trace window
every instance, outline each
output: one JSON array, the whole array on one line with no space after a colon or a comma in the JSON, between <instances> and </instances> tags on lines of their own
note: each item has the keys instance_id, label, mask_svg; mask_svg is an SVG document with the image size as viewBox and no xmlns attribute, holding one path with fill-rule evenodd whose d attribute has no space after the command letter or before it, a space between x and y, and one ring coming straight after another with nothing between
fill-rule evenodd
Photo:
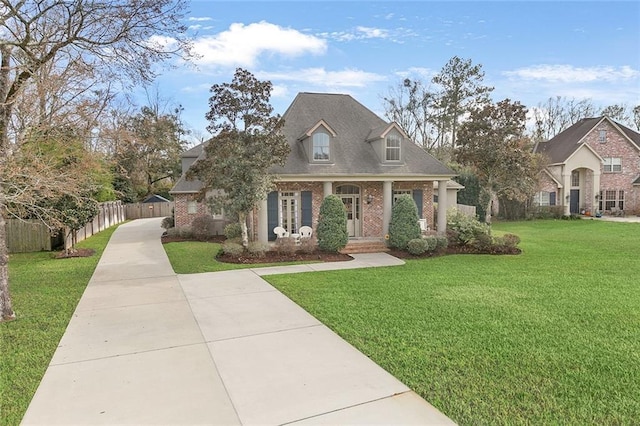
<instances>
[{"instance_id":1,"label":"window","mask_svg":"<svg viewBox=\"0 0 640 426\"><path fill-rule=\"evenodd\" d=\"M401 139L399 135L395 134L391 134L386 137L385 154L385 161L400 161Z\"/></svg>"},{"instance_id":2,"label":"window","mask_svg":"<svg viewBox=\"0 0 640 426\"><path fill-rule=\"evenodd\" d=\"M329 135L323 132L313 134L312 140L313 150L313 161L326 161L330 160L330 140Z\"/></svg>"},{"instance_id":3,"label":"window","mask_svg":"<svg viewBox=\"0 0 640 426\"><path fill-rule=\"evenodd\" d=\"M198 210L198 206L196 201L188 201L187 204L187 213L190 214L197 214Z\"/></svg>"},{"instance_id":4,"label":"window","mask_svg":"<svg viewBox=\"0 0 640 426\"><path fill-rule=\"evenodd\" d=\"M579 171L575 170L573 170L571 176L571 186L574 187L579 187L580 185L580 175Z\"/></svg>"},{"instance_id":5,"label":"window","mask_svg":"<svg viewBox=\"0 0 640 426\"><path fill-rule=\"evenodd\" d=\"M599 130L599 132L598 141L601 143L605 143L606 141L607 131L605 130Z\"/></svg>"},{"instance_id":6,"label":"window","mask_svg":"<svg viewBox=\"0 0 640 426\"><path fill-rule=\"evenodd\" d=\"M410 190L394 190L393 193L393 205L395 205L397 201L398 198L402 195L408 195L412 196L412 191Z\"/></svg>"},{"instance_id":7,"label":"window","mask_svg":"<svg viewBox=\"0 0 640 426\"><path fill-rule=\"evenodd\" d=\"M279 225L286 229L290 233L297 233L301 225L300 224L301 213L300 208L301 205L300 200L300 192L281 192L279 198Z\"/></svg>"},{"instance_id":8,"label":"window","mask_svg":"<svg viewBox=\"0 0 640 426\"><path fill-rule=\"evenodd\" d=\"M603 172L621 172L622 170L621 162L621 158L609 157L607 158L603 158L604 162L603 168Z\"/></svg>"},{"instance_id":9,"label":"window","mask_svg":"<svg viewBox=\"0 0 640 426\"><path fill-rule=\"evenodd\" d=\"M619 208L620 210L624 210L624 190L613 190L608 190L604 191L605 198L604 199L604 204L605 202L604 209L606 210L610 210L615 207Z\"/></svg>"},{"instance_id":10,"label":"window","mask_svg":"<svg viewBox=\"0 0 640 426\"><path fill-rule=\"evenodd\" d=\"M534 205L539 206L550 206L550 193L548 192L543 191L535 194L534 199Z\"/></svg>"}]
</instances>

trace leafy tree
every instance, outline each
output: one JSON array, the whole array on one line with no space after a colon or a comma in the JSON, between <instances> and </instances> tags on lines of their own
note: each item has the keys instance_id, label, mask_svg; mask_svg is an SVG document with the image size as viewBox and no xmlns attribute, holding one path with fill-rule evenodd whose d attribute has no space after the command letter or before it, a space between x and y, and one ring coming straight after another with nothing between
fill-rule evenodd
<instances>
[{"instance_id":1,"label":"leafy tree","mask_svg":"<svg viewBox=\"0 0 640 426\"><path fill-rule=\"evenodd\" d=\"M418 220L419 220L417 208L415 202L411 196L407 194L402 194L397 200L392 210L391 220L389 226L389 242L390 246L401 250L407 249L408 242L421 236L421 232Z\"/></svg>"},{"instance_id":2,"label":"leafy tree","mask_svg":"<svg viewBox=\"0 0 640 426\"><path fill-rule=\"evenodd\" d=\"M95 200L87 196L79 196L73 197L68 194L66 194L54 201L53 208L58 212L58 219L69 231L65 239L66 242L71 236L71 247L67 247L65 241L65 248L68 252L74 250L77 242L77 231L81 229L99 213L98 203Z\"/></svg>"},{"instance_id":3,"label":"leafy tree","mask_svg":"<svg viewBox=\"0 0 640 426\"><path fill-rule=\"evenodd\" d=\"M271 166L284 164L291 148L280 132L283 122L279 115L272 115L273 109L269 102L272 86L271 82L257 80L249 71L238 68L231 83L216 84L211 87L212 95L209 100L210 110L205 117L211 122L207 129L215 134L204 150L205 156L194 163L187 177L196 177L203 182L203 188L200 194L201 199L205 198L208 191L215 190L222 191L221 195L210 196L208 200L215 210L223 207L229 214L237 214L242 230L242 241L244 246L248 247L248 237L246 219L256 205L265 199L272 186Z\"/></svg>"},{"instance_id":4,"label":"leafy tree","mask_svg":"<svg viewBox=\"0 0 640 426\"><path fill-rule=\"evenodd\" d=\"M483 85L484 73L480 64L474 65L470 59L463 59L454 55L435 77L431 81L440 87L441 91L437 95L436 104L442 111L441 125L451 133L451 143L454 148L457 144L457 136L460 120L464 114L473 108L481 106L489 102L489 94L493 91L493 87Z\"/></svg>"},{"instance_id":5,"label":"leafy tree","mask_svg":"<svg viewBox=\"0 0 640 426\"><path fill-rule=\"evenodd\" d=\"M9 215L8 208L29 200L34 211L41 214L48 213L33 204L35 197L26 194L61 191L73 196L76 185L73 178L78 176L61 174L41 158L32 158L22 153L22 134L10 131L15 106L21 103L30 84L42 69L52 64L75 64L92 72L96 81L121 81L125 84L149 81L154 75L151 65L185 51L188 45L181 35L186 29L180 24L185 6L184 0L129 1L125 0L68 1L52 0L0 0L0 304L1 320L14 319L9 292L8 263L6 241L5 218ZM30 168L30 175L15 164L17 159Z\"/></svg>"},{"instance_id":6,"label":"leafy tree","mask_svg":"<svg viewBox=\"0 0 640 426\"><path fill-rule=\"evenodd\" d=\"M348 242L347 220L344 209L344 205L341 200L337 195L331 194L324 198L319 211L319 217L316 234L317 234L318 246L320 250L330 252L337 252L346 246Z\"/></svg>"},{"instance_id":7,"label":"leafy tree","mask_svg":"<svg viewBox=\"0 0 640 426\"><path fill-rule=\"evenodd\" d=\"M114 158L118 172L119 179L118 183L126 197L129 192L135 192L137 200L152 193L162 192L172 186L181 174L180 154L185 150L186 142L183 138L186 132L180 119L181 106L168 113L162 112L158 103L140 108L140 112L129 119L127 125L128 132L121 136Z\"/></svg>"},{"instance_id":8,"label":"leafy tree","mask_svg":"<svg viewBox=\"0 0 640 426\"><path fill-rule=\"evenodd\" d=\"M481 188L481 199L486 205L485 222L491 224L492 202L499 197L523 201L531 197L535 191L538 176L544 166L544 158L531 152L529 139L524 136L526 117L526 108L518 102L511 102L508 98L496 104L490 104L472 111L468 120L460 127L459 144L456 155L458 161L472 170L477 177Z\"/></svg>"}]
</instances>

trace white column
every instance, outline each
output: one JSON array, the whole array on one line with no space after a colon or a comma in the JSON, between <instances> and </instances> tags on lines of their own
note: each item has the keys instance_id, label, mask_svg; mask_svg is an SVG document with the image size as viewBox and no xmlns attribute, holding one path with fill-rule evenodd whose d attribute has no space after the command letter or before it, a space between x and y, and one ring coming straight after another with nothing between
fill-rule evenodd
<instances>
[{"instance_id":1,"label":"white column","mask_svg":"<svg viewBox=\"0 0 640 426\"><path fill-rule=\"evenodd\" d=\"M389 224L391 219L393 196L393 188L392 181L383 181L383 235L387 235L389 231Z\"/></svg>"},{"instance_id":2,"label":"white column","mask_svg":"<svg viewBox=\"0 0 640 426\"><path fill-rule=\"evenodd\" d=\"M593 183L592 198L591 203L592 201L593 205L591 212L593 216L598 209L599 207L599 203L597 198L596 200L596 196L600 194L600 172L598 171L594 171L593 174ZM604 207L604 203L603 201L603 205Z\"/></svg>"},{"instance_id":3,"label":"white column","mask_svg":"<svg viewBox=\"0 0 640 426\"><path fill-rule=\"evenodd\" d=\"M265 243L269 242L268 241L268 221L267 200L265 199L260 202L258 214L258 241Z\"/></svg>"},{"instance_id":4,"label":"white column","mask_svg":"<svg viewBox=\"0 0 640 426\"><path fill-rule=\"evenodd\" d=\"M570 199L571 177L571 170L567 173L565 168L565 173L562 174L563 180L563 192L561 200L562 204L564 207L564 215L569 216L570 214Z\"/></svg>"},{"instance_id":5,"label":"white column","mask_svg":"<svg viewBox=\"0 0 640 426\"><path fill-rule=\"evenodd\" d=\"M323 183L324 197L328 197L327 196L332 194L332 186L333 182L329 181L326 181L324 182Z\"/></svg>"},{"instance_id":6,"label":"white column","mask_svg":"<svg viewBox=\"0 0 640 426\"><path fill-rule=\"evenodd\" d=\"M437 225L437 231L439 235L446 235L446 227L447 219L446 215L447 209L447 180L438 180L438 202Z\"/></svg>"}]
</instances>

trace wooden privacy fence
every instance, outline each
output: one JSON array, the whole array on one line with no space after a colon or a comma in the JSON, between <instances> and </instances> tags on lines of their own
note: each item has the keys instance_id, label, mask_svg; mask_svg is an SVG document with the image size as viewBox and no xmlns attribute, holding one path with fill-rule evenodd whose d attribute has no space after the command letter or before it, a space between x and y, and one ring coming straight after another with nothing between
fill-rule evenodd
<instances>
[{"instance_id":1,"label":"wooden privacy fence","mask_svg":"<svg viewBox=\"0 0 640 426\"><path fill-rule=\"evenodd\" d=\"M56 244L56 232L52 233L45 225L38 221L32 220L25 220L9 219L7 222L7 239L8 249L10 253L30 252L41 251L51 251ZM81 241L107 228L122 222L127 218L125 218L124 205L120 201L99 203L99 212L92 221L88 223L81 229L76 232L76 242ZM66 248L71 245L69 233L66 229L63 236L69 240L64 242Z\"/></svg>"},{"instance_id":2,"label":"wooden privacy fence","mask_svg":"<svg viewBox=\"0 0 640 426\"><path fill-rule=\"evenodd\" d=\"M128 204L124 205L126 218L129 220L145 218L162 217L172 216L174 204L173 202L156 202L154 203L142 203Z\"/></svg>"},{"instance_id":3,"label":"wooden privacy fence","mask_svg":"<svg viewBox=\"0 0 640 426\"><path fill-rule=\"evenodd\" d=\"M38 251L50 251L52 248L52 240L50 230L43 224L36 220L29 220L25 221L16 219L6 219L7 244L9 253L33 252Z\"/></svg>"}]
</instances>

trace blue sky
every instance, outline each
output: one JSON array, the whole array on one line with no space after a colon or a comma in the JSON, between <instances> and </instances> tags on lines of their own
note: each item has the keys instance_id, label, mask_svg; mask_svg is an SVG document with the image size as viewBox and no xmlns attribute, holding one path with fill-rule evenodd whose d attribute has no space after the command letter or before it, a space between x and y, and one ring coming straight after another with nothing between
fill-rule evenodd
<instances>
[{"instance_id":1,"label":"blue sky","mask_svg":"<svg viewBox=\"0 0 640 426\"><path fill-rule=\"evenodd\" d=\"M209 88L213 84L231 81L236 67L246 68L260 79L273 81L274 89L271 100L276 112L282 114L299 91L348 93L378 114L383 114L382 98L405 77L419 78L426 82L454 56L472 60L474 64L481 64L485 73L485 84L496 87L492 96L495 102L509 97L533 108L553 95L579 99L590 98L598 107L620 102L631 106L640 104L640 2L578 2L500 1L448 2L420 1L400 2L342 1L338 2L312 1L261 2L192 0L185 24L189 26L200 58L191 66L182 64L158 78L157 85L161 96L184 107L183 119L196 138L209 137L204 116L208 109Z\"/></svg>"}]
</instances>

